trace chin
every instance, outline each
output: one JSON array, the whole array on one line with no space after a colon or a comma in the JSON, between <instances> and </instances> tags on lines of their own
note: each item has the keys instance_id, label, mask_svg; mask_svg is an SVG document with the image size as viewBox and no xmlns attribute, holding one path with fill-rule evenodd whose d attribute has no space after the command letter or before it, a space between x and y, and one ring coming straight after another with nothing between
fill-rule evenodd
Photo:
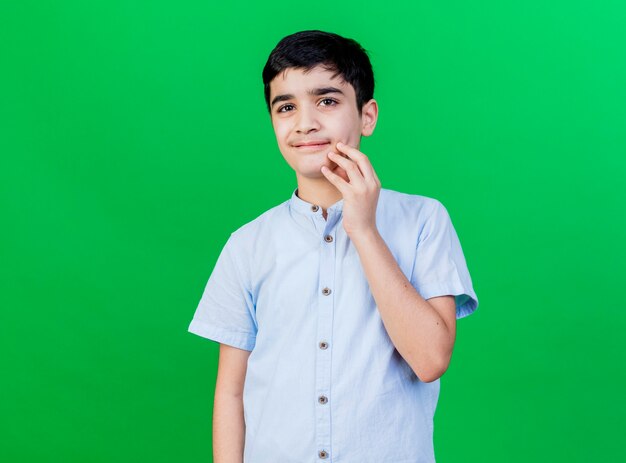
<instances>
[{"instance_id":1,"label":"chin","mask_svg":"<svg viewBox=\"0 0 626 463\"><path fill-rule=\"evenodd\" d=\"M300 159L296 164L294 169L301 173L301 175L308 177L325 177L321 172L321 167L325 165L330 168L331 161L327 159L328 158L324 159L325 155L323 156L311 156L305 159Z\"/></svg>"},{"instance_id":2,"label":"chin","mask_svg":"<svg viewBox=\"0 0 626 463\"><path fill-rule=\"evenodd\" d=\"M302 168L300 167L297 171L298 172L299 176L311 179L325 178L324 174L319 169L309 168Z\"/></svg>"},{"instance_id":3,"label":"chin","mask_svg":"<svg viewBox=\"0 0 626 463\"><path fill-rule=\"evenodd\" d=\"M304 168L300 166L296 169L294 169L298 177L309 179L325 179L324 175L319 169L309 168Z\"/></svg>"}]
</instances>

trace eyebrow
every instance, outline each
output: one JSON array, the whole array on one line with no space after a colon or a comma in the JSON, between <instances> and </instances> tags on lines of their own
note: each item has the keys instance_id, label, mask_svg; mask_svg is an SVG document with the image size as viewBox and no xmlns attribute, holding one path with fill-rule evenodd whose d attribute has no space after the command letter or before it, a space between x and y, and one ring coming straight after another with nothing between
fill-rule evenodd
<instances>
[{"instance_id":1,"label":"eyebrow","mask_svg":"<svg viewBox=\"0 0 626 463\"><path fill-rule=\"evenodd\" d=\"M319 96L328 94L333 93L337 93L343 95L344 93L339 89L335 87L324 87L318 88L311 89L307 91L308 94L314 96ZM294 98L294 95L290 94L285 94L281 95L277 95L271 102L271 107L274 107L275 104L279 102L288 100Z\"/></svg>"}]
</instances>

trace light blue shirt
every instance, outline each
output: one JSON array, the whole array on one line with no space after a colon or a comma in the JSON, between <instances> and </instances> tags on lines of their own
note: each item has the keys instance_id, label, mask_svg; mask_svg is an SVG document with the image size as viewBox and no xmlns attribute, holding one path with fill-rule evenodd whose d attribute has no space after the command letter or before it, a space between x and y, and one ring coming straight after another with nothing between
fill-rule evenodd
<instances>
[{"instance_id":1,"label":"light blue shirt","mask_svg":"<svg viewBox=\"0 0 626 463\"><path fill-rule=\"evenodd\" d=\"M422 383L396 349L385 330L355 248L342 226L343 199L331 206L325 220L321 208L298 198L296 189L289 200L267 211L231 234L218 259L189 327L189 331L214 341L250 351L243 393L245 428L244 463L401 463L434 462L433 419L440 388L440 380ZM455 295L457 319L470 314L479 306L460 243L447 211L438 200L381 188L377 209L377 228L404 274L424 299L445 295Z\"/></svg>"}]
</instances>

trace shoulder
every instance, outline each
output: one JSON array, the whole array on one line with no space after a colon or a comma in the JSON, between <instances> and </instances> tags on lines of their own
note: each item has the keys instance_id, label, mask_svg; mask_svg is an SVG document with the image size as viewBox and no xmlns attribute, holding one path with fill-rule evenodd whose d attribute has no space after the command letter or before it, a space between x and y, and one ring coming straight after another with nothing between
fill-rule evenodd
<instances>
[{"instance_id":1,"label":"shoulder","mask_svg":"<svg viewBox=\"0 0 626 463\"><path fill-rule=\"evenodd\" d=\"M434 198L422 195L405 193L393 190L381 188L377 210L376 222L379 230L388 243L414 243L416 239L419 240L428 235L431 230L441 229L445 221L445 209L440 201Z\"/></svg>"},{"instance_id":2,"label":"shoulder","mask_svg":"<svg viewBox=\"0 0 626 463\"><path fill-rule=\"evenodd\" d=\"M378 209L384 214L390 214L396 216L400 214L405 217L422 222L426 221L435 214L445 208L441 202L434 198L422 195L405 193L389 189L381 188L379 199Z\"/></svg>"},{"instance_id":3,"label":"shoulder","mask_svg":"<svg viewBox=\"0 0 626 463\"><path fill-rule=\"evenodd\" d=\"M271 233L288 214L288 200L267 210L254 219L242 225L231 233L227 243L233 252L248 252L256 246L256 243L263 240L267 233Z\"/></svg>"}]
</instances>

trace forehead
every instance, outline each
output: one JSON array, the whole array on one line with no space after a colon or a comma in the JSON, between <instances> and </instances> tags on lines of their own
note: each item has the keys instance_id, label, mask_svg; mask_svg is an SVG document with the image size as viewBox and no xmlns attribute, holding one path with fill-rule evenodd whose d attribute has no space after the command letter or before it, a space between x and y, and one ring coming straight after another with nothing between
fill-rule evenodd
<instances>
[{"instance_id":1,"label":"forehead","mask_svg":"<svg viewBox=\"0 0 626 463\"><path fill-rule=\"evenodd\" d=\"M310 90L332 86L341 89L346 96L355 96L354 88L339 75L333 77L336 71L329 71L321 66L317 66L307 71L300 68L288 68L278 74L270 83L270 97L281 94L291 94L297 97L302 96L308 96Z\"/></svg>"}]
</instances>

